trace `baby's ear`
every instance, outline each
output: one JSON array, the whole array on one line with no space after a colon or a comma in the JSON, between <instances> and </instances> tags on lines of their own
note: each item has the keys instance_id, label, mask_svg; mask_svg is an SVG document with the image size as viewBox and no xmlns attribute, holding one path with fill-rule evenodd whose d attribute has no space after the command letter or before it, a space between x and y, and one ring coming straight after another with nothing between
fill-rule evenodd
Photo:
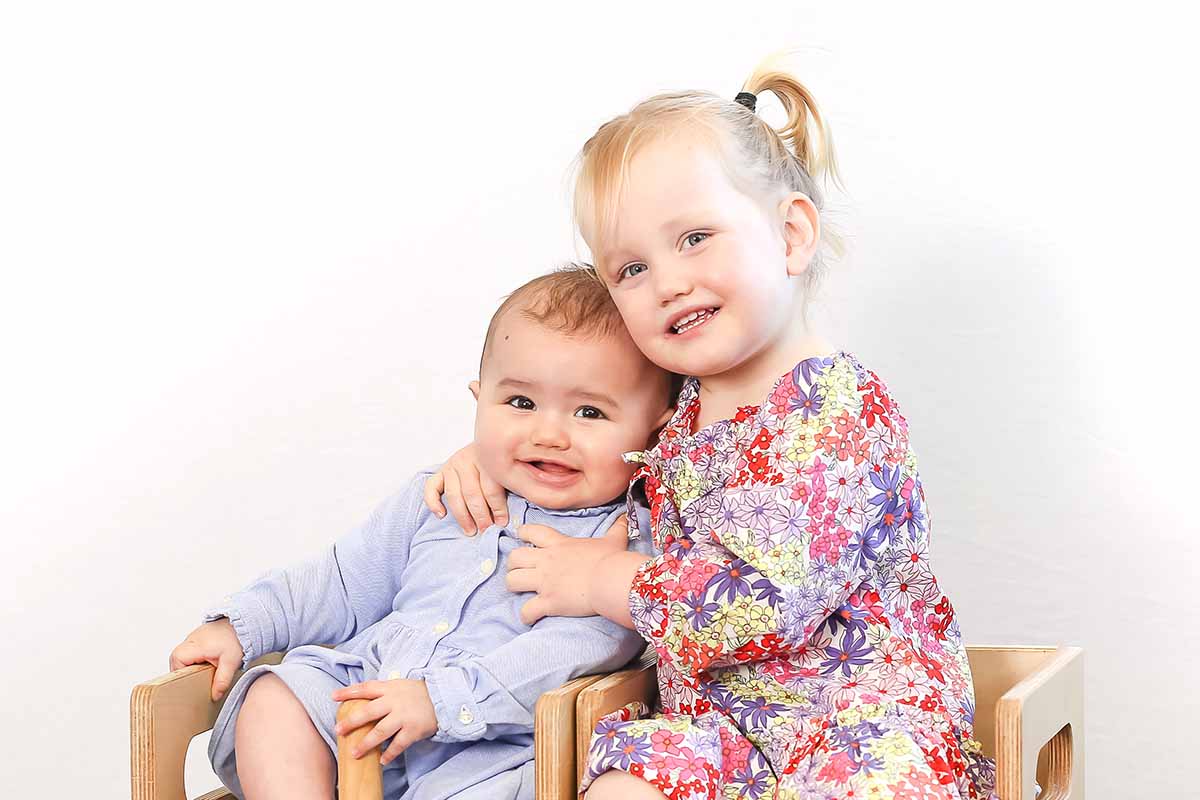
<instances>
[{"instance_id":1,"label":"baby's ear","mask_svg":"<svg viewBox=\"0 0 1200 800\"><path fill-rule=\"evenodd\" d=\"M480 384L478 380L474 380L469 383L468 388L477 402L479 398Z\"/></svg>"}]
</instances>

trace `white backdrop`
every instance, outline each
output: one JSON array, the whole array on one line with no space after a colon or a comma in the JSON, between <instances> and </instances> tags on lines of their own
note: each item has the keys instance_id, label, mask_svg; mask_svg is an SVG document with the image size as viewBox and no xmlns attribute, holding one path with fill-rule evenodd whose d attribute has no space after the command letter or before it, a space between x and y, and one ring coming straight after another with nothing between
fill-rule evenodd
<instances>
[{"instance_id":1,"label":"white backdrop","mask_svg":"<svg viewBox=\"0 0 1200 800\"><path fill-rule=\"evenodd\" d=\"M1087 648L1088 780L1091 798L1191 797L1188 762L1197 714L1197 528L1193 474L1196 441L1194 351L1196 124L1184 21L1147 2L1110 15L1089 4L889 5L777 2L707 4L681 3L270 6L257 3L7 4L0 13L0 333L5 388L0 396L0 487L3 757L8 794L122 796L128 789L127 703L131 685L165 672L167 655L207 604L269 567L304 557L353 526L415 467L436 461L469 438L473 406L467 391L488 315L501 295L526 278L577 255L566 203L566 166L596 125L654 91L693 87L733 94L761 54L791 45L833 128L849 192L836 198L837 220L852 242L816 309L828 335L884 374L909 417L934 516L934 563L971 643L1073 643ZM199 751L188 770L193 795L216 785Z\"/></svg>"}]
</instances>

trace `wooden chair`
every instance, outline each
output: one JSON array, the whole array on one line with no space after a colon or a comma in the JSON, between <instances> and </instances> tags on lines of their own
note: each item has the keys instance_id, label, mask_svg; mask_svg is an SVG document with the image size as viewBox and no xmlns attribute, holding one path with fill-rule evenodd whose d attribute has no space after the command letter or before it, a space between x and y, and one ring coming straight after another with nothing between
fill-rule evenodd
<instances>
[{"instance_id":1,"label":"wooden chair","mask_svg":"<svg viewBox=\"0 0 1200 800\"><path fill-rule=\"evenodd\" d=\"M987 754L997 759L997 788L1001 800L1035 800L1034 777L1043 789L1036 800L1083 800L1084 791L1083 658L1079 647L968 647L977 700L975 735ZM189 741L212 727L221 706L209 699L213 667L196 664L134 687L131 700L131 767L133 800L186 800L183 783L184 761ZM600 717L636 699L653 706L657 689L652 656L645 654L636 666L604 676L581 677L541 696L535 710L536 793L539 800L572 800L583 770L592 730ZM348 757L348 748L365 733L365 729L339 739L339 797L343 800L380 800L382 793L377 750L356 761ZM233 796L221 788L196 800L224 800ZM344 703L338 717L349 711L359 700ZM279 655L265 657L260 663L278 662Z\"/></svg>"}]
</instances>

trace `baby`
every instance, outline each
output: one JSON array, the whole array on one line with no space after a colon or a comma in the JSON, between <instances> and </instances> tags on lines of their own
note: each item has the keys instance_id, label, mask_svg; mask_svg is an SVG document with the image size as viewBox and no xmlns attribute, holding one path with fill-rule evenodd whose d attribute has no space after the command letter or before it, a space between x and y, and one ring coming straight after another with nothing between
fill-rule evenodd
<instances>
[{"instance_id":1,"label":"baby","mask_svg":"<svg viewBox=\"0 0 1200 800\"><path fill-rule=\"evenodd\" d=\"M321 557L288 569L271 572L205 614L206 621L171 653L171 669L204 662L215 664L214 700L226 691L236 670L268 652L289 651L280 665L250 668L233 687L212 731L208 755L223 783L242 798L334 796L336 734L375 723L355 756L391 739L382 757L385 798L446 797L533 798L533 707L540 694L580 675L619 668L644 646L639 635L601 617L547 617L530 626L521 622L520 607L533 595L509 592L504 579L509 555L523 544L514 531L544 525L574 538L601 538L624 550L627 529L620 517L631 470L620 454L643 449L672 412L671 375L648 362L630 339L606 288L587 267L572 266L538 278L515 290L493 315L485 340L478 379L469 385L477 403L475 442L481 468L507 491L508 526L494 525L475 537L464 536L453 519L433 516L421 501L428 472L419 473L354 532L335 542ZM337 726L336 704L354 697L372 702Z\"/></svg>"}]
</instances>

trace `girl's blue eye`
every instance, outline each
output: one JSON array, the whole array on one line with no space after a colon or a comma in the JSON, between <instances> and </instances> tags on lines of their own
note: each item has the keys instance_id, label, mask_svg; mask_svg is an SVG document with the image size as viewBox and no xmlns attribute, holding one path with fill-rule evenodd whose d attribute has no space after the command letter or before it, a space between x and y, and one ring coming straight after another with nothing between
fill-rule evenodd
<instances>
[{"instance_id":1,"label":"girl's blue eye","mask_svg":"<svg viewBox=\"0 0 1200 800\"><path fill-rule=\"evenodd\" d=\"M646 270L647 266L641 263L635 263L626 266L621 270L620 277L623 278L630 278L635 276Z\"/></svg>"},{"instance_id":2,"label":"girl's blue eye","mask_svg":"<svg viewBox=\"0 0 1200 800\"><path fill-rule=\"evenodd\" d=\"M589 419L605 419L606 417L604 413L595 407L589 406L582 406L576 412L576 416L578 416Z\"/></svg>"},{"instance_id":3,"label":"girl's blue eye","mask_svg":"<svg viewBox=\"0 0 1200 800\"><path fill-rule=\"evenodd\" d=\"M534 410L536 407L532 400L524 396L514 396L505 401L508 405L521 410Z\"/></svg>"},{"instance_id":4,"label":"girl's blue eye","mask_svg":"<svg viewBox=\"0 0 1200 800\"><path fill-rule=\"evenodd\" d=\"M686 246L694 247L708 238L711 234L696 232L687 235L684 240Z\"/></svg>"}]
</instances>

